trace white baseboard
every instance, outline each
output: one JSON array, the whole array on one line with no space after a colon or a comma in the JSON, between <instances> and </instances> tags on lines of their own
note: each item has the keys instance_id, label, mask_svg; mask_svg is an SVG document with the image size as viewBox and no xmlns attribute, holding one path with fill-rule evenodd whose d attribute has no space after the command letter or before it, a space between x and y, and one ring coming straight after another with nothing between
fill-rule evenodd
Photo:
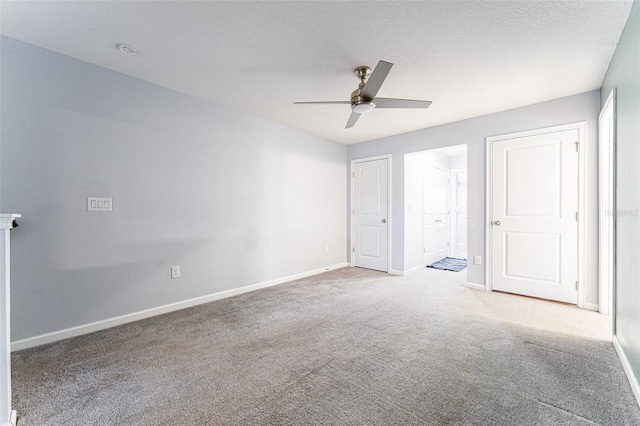
<instances>
[{"instance_id":1,"label":"white baseboard","mask_svg":"<svg viewBox=\"0 0 640 426\"><path fill-rule=\"evenodd\" d=\"M221 299L292 281L323 273L332 270L349 266L348 261L338 264L267 281L194 298L157 307L119 316L49 333L44 334L20 340L11 343L11 351L17 351L49 343L98 331L147 318L154 316L179 310Z\"/></svg>"},{"instance_id":2,"label":"white baseboard","mask_svg":"<svg viewBox=\"0 0 640 426\"><path fill-rule=\"evenodd\" d=\"M8 422L0 424L0 426L16 426L17 424L17 420L16 411L14 410L12 410L9 415L9 417Z\"/></svg>"},{"instance_id":3,"label":"white baseboard","mask_svg":"<svg viewBox=\"0 0 640 426\"><path fill-rule=\"evenodd\" d=\"M419 265L404 271L404 275L409 274L418 270L420 270L426 267L425 265Z\"/></svg>"},{"instance_id":4,"label":"white baseboard","mask_svg":"<svg viewBox=\"0 0 640 426\"><path fill-rule=\"evenodd\" d=\"M405 271L390 269L389 269L388 273L392 275L403 276L405 275Z\"/></svg>"},{"instance_id":5,"label":"white baseboard","mask_svg":"<svg viewBox=\"0 0 640 426\"><path fill-rule=\"evenodd\" d=\"M640 384L637 377L634 374L633 370L625 353L620 343L615 335L613 337L613 344L616 351L622 364L624 370L628 379L633 392L639 405L640 405Z\"/></svg>"},{"instance_id":6,"label":"white baseboard","mask_svg":"<svg viewBox=\"0 0 640 426\"><path fill-rule=\"evenodd\" d=\"M583 308L589 310L599 312L599 304L595 303L585 302Z\"/></svg>"},{"instance_id":7,"label":"white baseboard","mask_svg":"<svg viewBox=\"0 0 640 426\"><path fill-rule=\"evenodd\" d=\"M465 285L465 287L485 291L486 289L485 285L470 282L466 282Z\"/></svg>"}]
</instances>

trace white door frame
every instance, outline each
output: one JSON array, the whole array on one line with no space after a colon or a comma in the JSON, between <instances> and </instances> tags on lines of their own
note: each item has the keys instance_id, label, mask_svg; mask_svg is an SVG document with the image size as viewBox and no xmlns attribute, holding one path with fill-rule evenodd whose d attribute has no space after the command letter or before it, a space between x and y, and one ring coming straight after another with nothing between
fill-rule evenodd
<instances>
[{"instance_id":1,"label":"white door frame","mask_svg":"<svg viewBox=\"0 0 640 426\"><path fill-rule=\"evenodd\" d=\"M491 227L493 197L492 190L493 186L492 177L493 164L492 157L492 150L493 142L506 139L510 139L566 130L578 130L579 137L578 166L578 280L578 307L584 308L586 304L585 277L585 222L584 218L585 206L584 192L585 182L585 167L584 144L586 140L586 121L562 125L490 137L486 137L486 170L485 189L486 193L485 216L485 287L487 291L492 291L492 277L491 260L493 245Z\"/></svg>"},{"instance_id":2,"label":"white door frame","mask_svg":"<svg viewBox=\"0 0 640 426\"><path fill-rule=\"evenodd\" d=\"M599 115L598 146L598 177L599 199L599 300L599 310L601 314L614 316L615 303L613 304L615 288L615 205L615 175L614 171L615 163L616 119L616 89L614 88L610 93ZM603 146L602 121L609 112L612 116L612 137L607 146ZM605 148L608 152L608 162L604 163L603 152ZM603 179L606 174L607 180ZM608 213L611 217L607 218ZM611 195L606 197L603 195Z\"/></svg>"},{"instance_id":3,"label":"white door frame","mask_svg":"<svg viewBox=\"0 0 640 426\"><path fill-rule=\"evenodd\" d=\"M355 192L355 165L358 163L386 159L388 164L387 183L388 194L387 211L387 256L388 260L387 273L392 272L392 222L392 180L392 158L391 154L376 156L352 160L350 165L351 183L350 217L351 238L350 257L350 266L354 268L355 264L354 250L355 248L354 242L355 234L354 223L355 225L355 217L354 204L355 200L354 196Z\"/></svg>"}]
</instances>

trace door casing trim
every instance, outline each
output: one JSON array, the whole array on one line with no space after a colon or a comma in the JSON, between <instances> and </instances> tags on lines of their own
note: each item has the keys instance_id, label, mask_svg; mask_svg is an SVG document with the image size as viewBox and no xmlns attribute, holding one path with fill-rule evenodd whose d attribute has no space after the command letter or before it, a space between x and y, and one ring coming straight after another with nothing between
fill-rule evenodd
<instances>
[{"instance_id":1,"label":"door casing trim","mask_svg":"<svg viewBox=\"0 0 640 426\"><path fill-rule=\"evenodd\" d=\"M392 215L392 154L387 154L378 156L355 159L351 160L349 172L350 176L351 196L349 209L351 242L349 249L350 266L354 268L355 264L354 250L355 244L355 232L354 228L355 218L354 211L355 179L354 172L356 164L366 162L384 159L387 159L387 195L388 199L387 206L387 267L387 273L394 271L392 267L392 223L393 225Z\"/></svg>"},{"instance_id":2,"label":"door casing trim","mask_svg":"<svg viewBox=\"0 0 640 426\"><path fill-rule=\"evenodd\" d=\"M598 190L599 197L598 201L599 219L599 248L598 252L599 262L599 312L605 315L610 315L612 322L612 329L615 335L615 302L615 280L616 270L615 265L616 217L615 213L616 205L616 175L615 171L616 151L616 89L613 88L599 114L598 125ZM605 114L610 111L613 120L612 138L609 142L608 150L610 155L609 164L605 165L603 159L603 139L601 122ZM609 238L610 245L610 252L604 252L604 232L608 225L605 216L605 209L610 211L612 221ZM611 205L606 204L602 197L606 190L611 194ZM605 188L603 178L604 172L608 170L609 187ZM609 263L610 273L606 277L602 267L604 263Z\"/></svg>"},{"instance_id":3,"label":"door casing trim","mask_svg":"<svg viewBox=\"0 0 640 426\"><path fill-rule=\"evenodd\" d=\"M577 307L582 308L593 308L592 304L586 304L585 278L586 274L585 247L586 238L585 203L584 191L585 185L585 157L584 153L587 131L587 121L573 123L495 136L487 137L486 142L485 203L485 285L486 291L492 291L492 279L491 258L493 245L491 227L493 192L492 171L493 167L492 154L493 142L502 140L568 130L578 130L579 138L578 163L578 279L578 288Z\"/></svg>"}]
</instances>

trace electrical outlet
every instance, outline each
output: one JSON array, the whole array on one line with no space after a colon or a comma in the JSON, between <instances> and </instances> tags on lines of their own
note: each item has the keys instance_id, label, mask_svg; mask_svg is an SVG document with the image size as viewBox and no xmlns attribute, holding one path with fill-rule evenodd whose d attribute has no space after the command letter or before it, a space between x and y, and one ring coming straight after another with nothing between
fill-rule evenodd
<instances>
[{"instance_id":1,"label":"electrical outlet","mask_svg":"<svg viewBox=\"0 0 640 426\"><path fill-rule=\"evenodd\" d=\"M181 276L180 266L172 266L171 269L171 278L173 279L180 278Z\"/></svg>"},{"instance_id":2,"label":"electrical outlet","mask_svg":"<svg viewBox=\"0 0 640 426\"><path fill-rule=\"evenodd\" d=\"M329 246L327 243L325 246L325 252L329 252Z\"/></svg>"},{"instance_id":3,"label":"electrical outlet","mask_svg":"<svg viewBox=\"0 0 640 426\"><path fill-rule=\"evenodd\" d=\"M479 255L475 255L474 258L474 264L479 265L483 264L482 263L482 257Z\"/></svg>"}]
</instances>

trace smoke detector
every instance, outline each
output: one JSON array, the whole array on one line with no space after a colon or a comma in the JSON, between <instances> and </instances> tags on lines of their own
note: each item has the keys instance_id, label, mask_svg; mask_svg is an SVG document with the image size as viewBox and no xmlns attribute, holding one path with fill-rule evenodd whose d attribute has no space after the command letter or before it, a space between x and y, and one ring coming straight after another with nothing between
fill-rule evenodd
<instances>
[{"instance_id":1,"label":"smoke detector","mask_svg":"<svg viewBox=\"0 0 640 426\"><path fill-rule=\"evenodd\" d=\"M120 51L128 55L136 55L138 52L138 50L134 47L130 45L126 44L119 44L118 47Z\"/></svg>"}]
</instances>

